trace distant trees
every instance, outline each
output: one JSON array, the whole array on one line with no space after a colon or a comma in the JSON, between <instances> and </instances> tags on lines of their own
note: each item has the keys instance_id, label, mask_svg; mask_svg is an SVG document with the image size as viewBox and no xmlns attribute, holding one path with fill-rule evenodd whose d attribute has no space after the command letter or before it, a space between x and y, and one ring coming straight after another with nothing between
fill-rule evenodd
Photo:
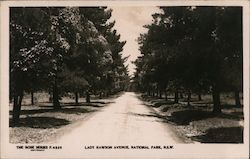
<instances>
[{"instance_id":1,"label":"distant trees","mask_svg":"<svg viewBox=\"0 0 250 159\"><path fill-rule=\"evenodd\" d=\"M113 90L113 85L120 83L125 83L129 81L122 78L128 79L127 69L124 65L124 60L121 55L122 48L126 42L120 42L120 36L113 28L115 22L108 22L112 12L104 7L89 8L69 7L52 7L30 8L19 7L17 8L11 8L10 15L10 96L14 98L13 109L13 122L18 123L20 114L22 99L25 92L33 92L39 90L44 90L52 93L54 110L62 108L59 101L60 95L64 92L75 93L75 102L78 103L79 95L85 92L87 96L86 99L90 103L90 93L94 93ZM123 89L120 85L118 89L120 91ZM119 72L113 70L123 70Z\"/></svg>"},{"instance_id":2,"label":"distant trees","mask_svg":"<svg viewBox=\"0 0 250 159\"><path fill-rule=\"evenodd\" d=\"M237 105L239 105L239 90L242 91L242 70L243 62L242 58L243 54L242 47L242 9L239 7L160 7L162 12L153 15L154 20L153 24L145 26L149 30L138 39L142 56L135 61L137 67L134 79L138 87L142 91L148 91L148 95L153 90L158 92L165 91L167 95L168 91L175 93L175 101L178 102L178 93L184 91L188 96L188 105L190 105L190 99L192 91L198 94L204 91L211 91L213 98L213 113L221 113L220 100L220 93L223 91L234 91Z\"/></svg>"}]
</instances>

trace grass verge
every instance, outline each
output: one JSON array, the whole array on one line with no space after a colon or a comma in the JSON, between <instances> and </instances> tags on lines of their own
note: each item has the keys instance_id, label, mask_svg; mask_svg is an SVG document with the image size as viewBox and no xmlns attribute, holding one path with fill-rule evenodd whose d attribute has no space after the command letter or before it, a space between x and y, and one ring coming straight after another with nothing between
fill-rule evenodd
<instances>
[{"instance_id":1,"label":"grass verge","mask_svg":"<svg viewBox=\"0 0 250 159\"><path fill-rule=\"evenodd\" d=\"M63 100L62 104L62 109L58 110L54 110L51 104L46 102L37 103L36 105L31 105L27 104L21 107L22 109L20 118L20 122L17 126L12 124L12 105L10 105L9 130L9 142L14 144L21 143L53 143L61 136L65 133L71 131L72 129L80 124L89 117L95 112L100 111L104 107L110 103L112 103L115 97L104 99L95 99L90 103L80 102L78 105L74 104L73 100Z\"/></svg>"},{"instance_id":2,"label":"grass verge","mask_svg":"<svg viewBox=\"0 0 250 159\"><path fill-rule=\"evenodd\" d=\"M211 100L206 99L202 101L193 100L191 103L192 107L188 107L186 103L182 100L178 103L174 103L171 97L167 102L165 99L161 99L143 96L142 99L147 103L145 104L151 107L166 120L167 123L171 123L178 134L190 138L193 142L208 143L243 143L243 125L244 121L243 108L242 106L238 107L225 101L232 101L232 99L229 100L223 99L222 108L222 113L218 115L214 115L212 112L212 104Z\"/></svg>"}]
</instances>

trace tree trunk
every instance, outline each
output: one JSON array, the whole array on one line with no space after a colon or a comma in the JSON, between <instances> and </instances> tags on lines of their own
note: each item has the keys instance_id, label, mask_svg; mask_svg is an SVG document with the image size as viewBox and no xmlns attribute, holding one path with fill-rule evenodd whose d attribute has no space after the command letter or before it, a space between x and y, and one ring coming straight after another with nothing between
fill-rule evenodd
<instances>
[{"instance_id":1,"label":"tree trunk","mask_svg":"<svg viewBox=\"0 0 250 159\"><path fill-rule=\"evenodd\" d=\"M34 105L34 93L32 89L31 94L31 105Z\"/></svg>"},{"instance_id":2,"label":"tree trunk","mask_svg":"<svg viewBox=\"0 0 250 159\"><path fill-rule=\"evenodd\" d=\"M149 96L153 96L152 95L153 92L150 90L148 90Z\"/></svg>"},{"instance_id":3,"label":"tree trunk","mask_svg":"<svg viewBox=\"0 0 250 159\"><path fill-rule=\"evenodd\" d=\"M218 114L221 113L220 97L220 93L219 89L215 86L213 86L212 94L213 98L213 112L214 114Z\"/></svg>"},{"instance_id":4,"label":"tree trunk","mask_svg":"<svg viewBox=\"0 0 250 159\"><path fill-rule=\"evenodd\" d=\"M178 92L177 91L173 94L175 94L174 101L174 103L178 103L179 101Z\"/></svg>"},{"instance_id":5,"label":"tree trunk","mask_svg":"<svg viewBox=\"0 0 250 159\"><path fill-rule=\"evenodd\" d=\"M102 99L102 92L99 93L99 98Z\"/></svg>"},{"instance_id":6,"label":"tree trunk","mask_svg":"<svg viewBox=\"0 0 250 159\"><path fill-rule=\"evenodd\" d=\"M14 97L13 110L13 124L18 124L20 119L21 108L23 96L23 91L19 92L21 93L15 93Z\"/></svg>"},{"instance_id":7,"label":"tree trunk","mask_svg":"<svg viewBox=\"0 0 250 159\"><path fill-rule=\"evenodd\" d=\"M167 89L166 91L165 89L165 99L167 102L168 98Z\"/></svg>"},{"instance_id":8,"label":"tree trunk","mask_svg":"<svg viewBox=\"0 0 250 159\"><path fill-rule=\"evenodd\" d=\"M9 103L12 103L13 99L13 96L11 91L9 94Z\"/></svg>"},{"instance_id":9,"label":"tree trunk","mask_svg":"<svg viewBox=\"0 0 250 159\"><path fill-rule=\"evenodd\" d=\"M49 101L50 103L53 102L53 94L50 89L49 94Z\"/></svg>"},{"instance_id":10,"label":"tree trunk","mask_svg":"<svg viewBox=\"0 0 250 159\"><path fill-rule=\"evenodd\" d=\"M191 91L189 89L188 94L187 103L188 107L192 106L190 105L191 95Z\"/></svg>"},{"instance_id":11,"label":"tree trunk","mask_svg":"<svg viewBox=\"0 0 250 159\"><path fill-rule=\"evenodd\" d=\"M180 97L181 99L184 98L183 95L182 91L181 93L180 91Z\"/></svg>"},{"instance_id":12,"label":"tree trunk","mask_svg":"<svg viewBox=\"0 0 250 159\"><path fill-rule=\"evenodd\" d=\"M86 93L86 103L90 103L90 94L88 90Z\"/></svg>"},{"instance_id":13,"label":"tree trunk","mask_svg":"<svg viewBox=\"0 0 250 159\"><path fill-rule=\"evenodd\" d=\"M162 91L160 89L159 93L159 97L161 100L162 96Z\"/></svg>"},{"instance_id":14,"label":"tree trunk","mask_svg":"<svg viewBox=\"0 0 250 159\"><path fill-rule=\"evenodd\" d=\"M241 106L240 98L239 91L237 90L235 90L235 102L236 106Z\"/></svg>"},{"instance_id":15,"label":"tree trunk","mask_svg":"<svg viewBox=\"0 0 250 159\"><path fill-rule=\"evenodd\" d=\"M202 101L202 98L201 93L198 93L198 101Z\"/></svg>"},{"instance_id":16,"label":"tree trunk","mask_svg":"<svg viewBox=\"0 0 250 159\"><path fill-rule=\"evenodd\" d=\"M76 104L80 103L78 101L78 92L75 92L75 104Z\"/></svg>"},{"instance_id":17,"label":"tree trunk","mask_svg":"<svg viewBox=\"0 0 250 159\"><path fill-rule=\"evenodd\" d=\"M55 82L53 86L53 93L52 91L53 95L53 105L54 109L61 109L60 103L59 100L59 95L57 83L57 81L55 78Z\"/></svg>"},{"instance_id":18,"label":"tree trunk","mask_svg":"<svg viewBox=\"0 0 250 159\"><path fill-rule=\"evenodd\" d=\"M107 92L107 96L105 97L108 97L112 94L110 88Z\"/></svg>"}]
</instances>

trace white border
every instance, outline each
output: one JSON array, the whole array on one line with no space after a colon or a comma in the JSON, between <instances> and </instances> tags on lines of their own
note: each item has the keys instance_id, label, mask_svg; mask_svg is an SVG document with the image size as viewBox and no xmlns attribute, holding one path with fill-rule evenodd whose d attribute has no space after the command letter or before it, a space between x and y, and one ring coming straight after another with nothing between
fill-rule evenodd
<instances>
[{"instance_id":1,"label":"white border","mask_svg":"<svg viewBox=\"0 0 250 159\"><path fill-rule=\"evenodd\" d=\"M6 1L0 2L1 6L1 41L1 54L0 58L1 62L1 105L0 109L1 117L1 158L91 158L125 158L129 157L138 158L202 158L248 158L249 152L249 51L249 21L250 17L249 6L249 1L185 1L181 0L179 1ZM178 144L174 145L175 149L167 151L134 151L129 153L125 150L115 151L97 151L91 154L86 152L81 148L77 148L72 145L67 145L64 147L71 146L71 149L63 149L63 151L48 151L42 152L20 151L15 148L16 144L9 144L9 127L8 123L9 115L8 109L9 79L8 72L9 74L9 7L18 6L92 6L198 6L243 6L243 35L244 77L243 83L244 89L244 144Z\"/></svg>"}]
</instances>

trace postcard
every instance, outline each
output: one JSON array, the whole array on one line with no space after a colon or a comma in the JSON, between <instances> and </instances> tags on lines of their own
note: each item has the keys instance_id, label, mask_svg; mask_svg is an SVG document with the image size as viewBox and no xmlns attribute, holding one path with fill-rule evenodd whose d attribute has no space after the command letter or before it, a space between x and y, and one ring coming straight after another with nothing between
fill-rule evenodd
<instances>
[{"instance_id":1,"label":"postcard","mask_svg":"<svg viewBox=\"0 0 250 159\"><path fill-rule=\"evenodd\" d=\"M249 158L249 33L250 5L249 1L149 1L34 1L0 1L1 13L1 100L1 158L11 159L16 158L199 158Z\"/></svg>"}]
</instances>

